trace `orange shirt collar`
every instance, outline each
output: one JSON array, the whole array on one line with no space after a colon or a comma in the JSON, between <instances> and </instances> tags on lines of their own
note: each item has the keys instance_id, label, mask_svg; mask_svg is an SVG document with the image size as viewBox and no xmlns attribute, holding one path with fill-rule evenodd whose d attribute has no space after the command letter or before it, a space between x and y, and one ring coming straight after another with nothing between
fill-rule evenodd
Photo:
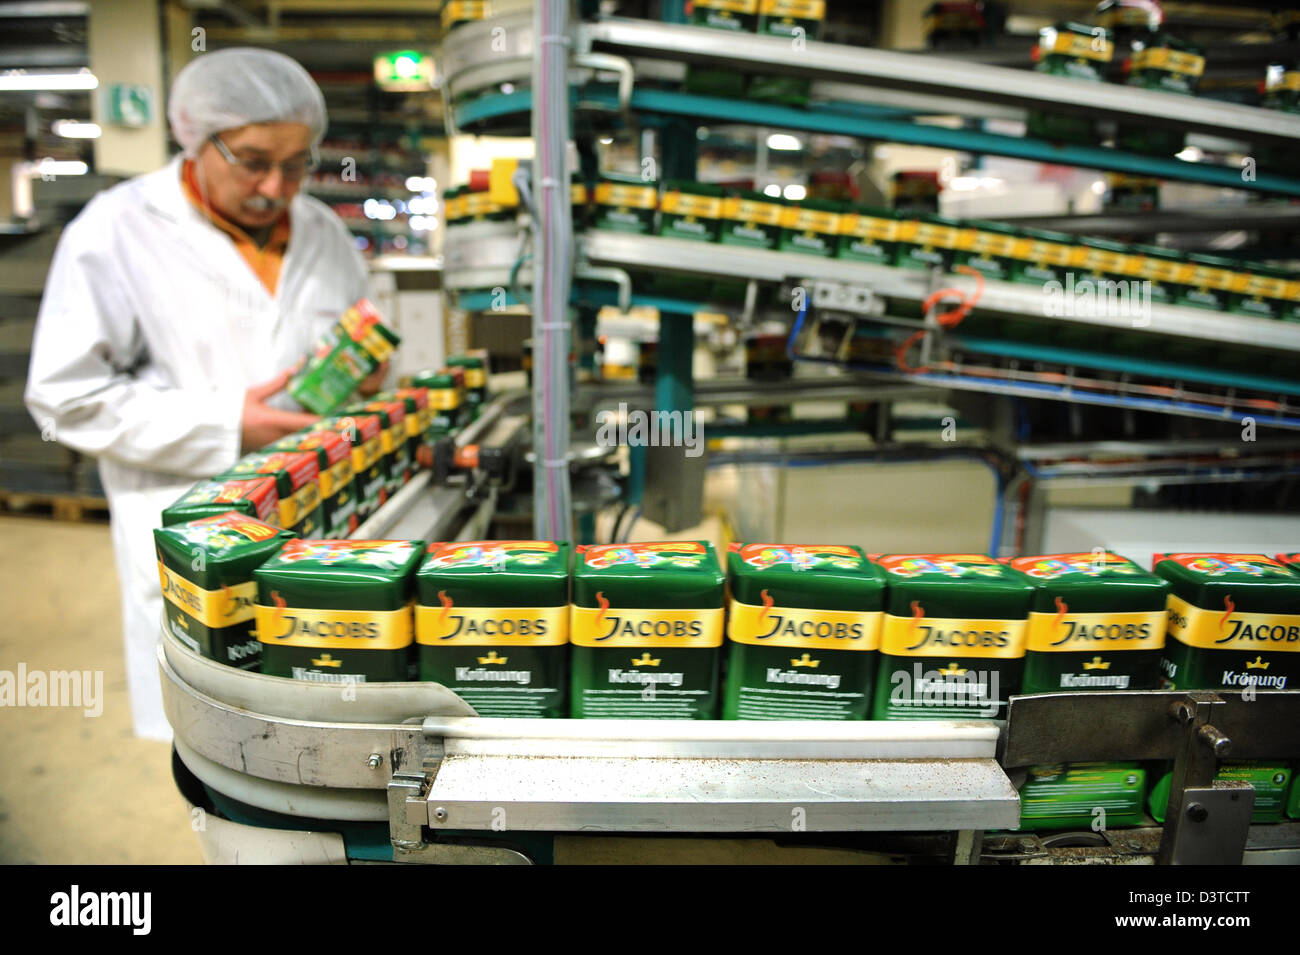
<instances>
[{"instance_id":1,"label":"orange shirt collar","mask_svg":"<svg viewBox=\"0 0 1300 955\"><path fill-rule=\"evenodd\" d=\"M191 203L197 208L218 228L225 233L234 241L237 250L270 293L274 293L283 259L290 237L290 223L287 209L275 223L265 245L259 247L246 230L228 219L206 201L197 181L194 163L186 158L183 164L182 182L183 190Z\"/></svg>"}]
</instances>

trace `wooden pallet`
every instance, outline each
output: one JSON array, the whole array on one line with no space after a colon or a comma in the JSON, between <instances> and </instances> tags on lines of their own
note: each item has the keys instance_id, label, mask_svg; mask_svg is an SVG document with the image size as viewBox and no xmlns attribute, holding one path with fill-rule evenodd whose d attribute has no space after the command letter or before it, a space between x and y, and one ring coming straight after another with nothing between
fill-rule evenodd
<instances>
[{"instance_id":1,"label":"wooden pallet","mask_svg":"<svg viewBox=\"0 0 1300 955\"><path fill-rule=\"evenodd\" d=\"M97 523L107 521L109 517L108 502L103 498L79 494L57 494L34 492L0 490L0 512L26 515L47 514L55 520Z\"/></svg>"}]
</instances>

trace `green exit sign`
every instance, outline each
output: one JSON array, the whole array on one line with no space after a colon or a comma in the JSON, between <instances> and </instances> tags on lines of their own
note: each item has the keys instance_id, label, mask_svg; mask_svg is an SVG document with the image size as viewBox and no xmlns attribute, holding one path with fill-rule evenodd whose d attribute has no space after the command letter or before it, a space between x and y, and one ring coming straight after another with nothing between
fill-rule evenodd
<instances>
[{"instance_id":1,"label":"green exit sign","mask_svg":"<svg viewBox=\"0 0 1300 955\"><path fill-rule=\"evenodd\" d=\"M121 126L137 128L147 126L152 120L154 112L153 90L149 86L126 84L112 84L103 90L105 115L109 123Z\"/></svg>"},{"instance_id":2,"label":"green exit sign","mask_svg":"<svg viewBox=\"0 0 1300 955\"><path fill-rule=\"evenodd\" d=\"M406 50L380 54L374 58L374 74L376 82L382 89L390 91L418 91L432 89L434 80L434 64L431 56L415 51Z\"/></svg>"}]
</instances>

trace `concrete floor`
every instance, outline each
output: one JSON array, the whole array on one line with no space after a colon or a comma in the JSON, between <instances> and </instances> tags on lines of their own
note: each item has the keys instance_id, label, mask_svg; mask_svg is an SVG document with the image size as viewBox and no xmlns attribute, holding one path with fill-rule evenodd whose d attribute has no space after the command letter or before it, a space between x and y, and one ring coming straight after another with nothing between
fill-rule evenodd
<instances>
[{"instance_id":1,"label":"concrete floor","mask_svg":"<svg viewBox=\"0 0 1300 955\"><path fill-rule=\"evenodd\" d=\"M6 618L0 626L0 670L16 673L20 663L32 671L77 670L103 671L103 710L99 717L87 717L81 708L0 707L0 863L79 864L197 864L202 862L186 806L171 780L169 744L137 739L132 735L121 638L120 603L108 526L6 516L0 518L0 602Z\"/></svg>"}]
</instances>

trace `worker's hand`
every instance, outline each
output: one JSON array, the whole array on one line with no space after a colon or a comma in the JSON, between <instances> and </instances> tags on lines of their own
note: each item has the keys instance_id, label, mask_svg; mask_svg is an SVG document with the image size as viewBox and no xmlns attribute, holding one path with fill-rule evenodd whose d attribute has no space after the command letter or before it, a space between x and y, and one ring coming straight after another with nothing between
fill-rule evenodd
<instances>
[{"instance_id":1,"label":"worker's hand","mask_svg":"<svg viewBox=\"0 0 1300 955\"><path fill-rule=\"evenodd\" d=\"M286 386L293 370L287 369L269 381L248 389L245 394L241 420L241 441L243 453L257 450L274 441L314 423L318 420L317 416L301 412L284 411L266 404L267 399L283 390Z\"/></svg>"},{"instance_id":2,"label":"worker's hand","mask_svg":"<svg viewBox=\"0 0 1300 955\"><path fill-rule=\"evenodd\" d=\"M389 368L389 362L385 361L370 375L363 380L357 387L357 392L364 397L370 397L377 393L381 390Z\"/></svg>"}]
</instances>

